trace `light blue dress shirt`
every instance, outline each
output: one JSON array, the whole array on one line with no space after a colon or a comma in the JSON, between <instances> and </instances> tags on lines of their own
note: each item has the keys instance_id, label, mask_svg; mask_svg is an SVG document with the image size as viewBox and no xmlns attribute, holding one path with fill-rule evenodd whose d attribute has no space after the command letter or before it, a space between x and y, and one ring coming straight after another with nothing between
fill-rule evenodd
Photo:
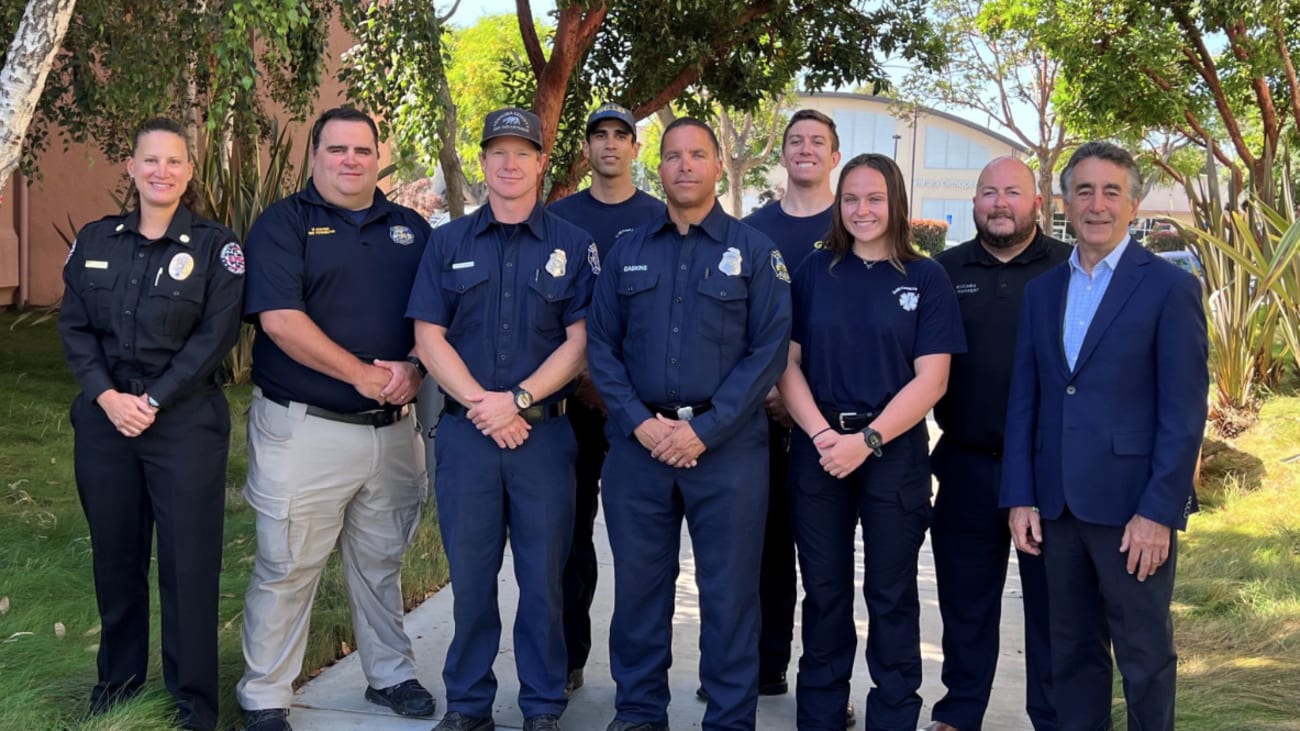
<instances>
[{"instance_id":1,"label":"light blue dress shirt","mask_svg":"<svg viewBox=\"0 0 1300 731\"><path fill-rule=\"evenodd\" d=\"M1063 345L1069 368L1073 371L1087 332L1111 280L1114 271L1131 240L1127 236L1114 250L1094 266L1091 276L1084 270L1079 259L1079 250L1076 245L1068 260L1070 272L1063 326Z\"/></svg>"}]
</instances>

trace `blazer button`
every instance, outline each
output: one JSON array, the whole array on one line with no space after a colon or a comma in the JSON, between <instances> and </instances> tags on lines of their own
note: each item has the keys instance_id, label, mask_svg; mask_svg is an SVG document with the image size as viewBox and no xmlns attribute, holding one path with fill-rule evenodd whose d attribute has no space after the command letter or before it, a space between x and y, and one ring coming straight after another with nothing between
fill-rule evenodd
<instances>
[{"instance_id":1,"label":"blazer button","mask_svg":"<svg viewBox=\"0 0 1300 731\"><path fill-rule=\"evenodd\" d=\"M1065 390L1067 395L1074 395L1076 392L1076 387L1073 385L1068 385Z\"/></svg>"}]
</instances>

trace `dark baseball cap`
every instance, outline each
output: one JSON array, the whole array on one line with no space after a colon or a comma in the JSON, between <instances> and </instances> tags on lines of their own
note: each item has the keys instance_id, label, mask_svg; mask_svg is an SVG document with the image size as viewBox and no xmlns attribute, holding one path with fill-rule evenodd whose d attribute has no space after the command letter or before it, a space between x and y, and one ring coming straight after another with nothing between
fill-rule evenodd
<instances>
[{"instance_id":1,"label":"dark baseball cap","mask_svg":"<svg viewBox=\"0 0 1300 731\"><path fill-rule=\"evenodd\" d=\"M534 144L539 150L543 149L539 118L531 112L517 108L508 107L493 111L487 115L481 140L481 146L486 145L488 141L499 137L512 136L524 139Z\"/></svg>"},{"instance_id":2,"label":"dark baseball cap","mask_svg":"<svg viewBox=\"0 0 1300 731\"><path fill-rule=\"evenodd\" d=\"M592 112L586 121L586 136L590 135L600 121L611 119L619 121L627 126L634 139L636 135L635 119L630 111L624 107L615 103L605 103Z\"/></svg>"}]
</instances>

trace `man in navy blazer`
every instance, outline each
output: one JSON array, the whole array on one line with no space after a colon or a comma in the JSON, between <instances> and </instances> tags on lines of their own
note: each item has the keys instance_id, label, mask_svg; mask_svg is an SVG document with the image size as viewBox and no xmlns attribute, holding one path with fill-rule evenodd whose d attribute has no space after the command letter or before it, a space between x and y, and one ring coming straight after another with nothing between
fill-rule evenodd
<instances>
[{"instance_id":1,"label":"man in navy blazer","mask_svg":"<svg viewBox=\"0 0 1300 731\"><path fill-rule=\"evenodd\" d=\"M1069 260L1029 283L1022 306L1005 436L1001 505L1008 509L1012 537L1018 550L1043 555L1047 573L1054 699L1062 730L1111 729L1112 645L1122 675L1130 729L1173 730L1176 668L1170 612L1177 543L1176 535L1196 508L1193 480L1207 412L1208 373L1206 324L1198 280L1132 242L1127 230L1137 211L1143 180L1129 153L1109 143L1091 142L1078 148L1061 174L1061 191L1079 244Z\"/></svg>"}]
</instances>

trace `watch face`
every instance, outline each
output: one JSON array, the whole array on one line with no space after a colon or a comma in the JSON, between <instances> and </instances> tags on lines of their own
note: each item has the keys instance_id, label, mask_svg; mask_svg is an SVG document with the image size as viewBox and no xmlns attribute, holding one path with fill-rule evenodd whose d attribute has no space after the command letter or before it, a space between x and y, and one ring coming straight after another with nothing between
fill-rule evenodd
<instances>
[{"instance_id":1,"label":"watch face","mask_svg":"<svg viewBox=\"0 0 1300 731\"><path fill-rule=\"evenodd\" d=\"M530 393L522 389L515 392L515 403L518 408L522 409L526 409L531 406L533 399Z\"/></svg>"},{"instance_id":2,"label":"watch face","mask_svg":"<svg viewBox=\"0 0 1300 731\"><path fill-rule=\"evenodd\" d=\"M879 448L883 442L881 435L877 432L873 430L864 431L865 440L869 447L874 448L872 449Z\"/></svg>"}]
</instances>

